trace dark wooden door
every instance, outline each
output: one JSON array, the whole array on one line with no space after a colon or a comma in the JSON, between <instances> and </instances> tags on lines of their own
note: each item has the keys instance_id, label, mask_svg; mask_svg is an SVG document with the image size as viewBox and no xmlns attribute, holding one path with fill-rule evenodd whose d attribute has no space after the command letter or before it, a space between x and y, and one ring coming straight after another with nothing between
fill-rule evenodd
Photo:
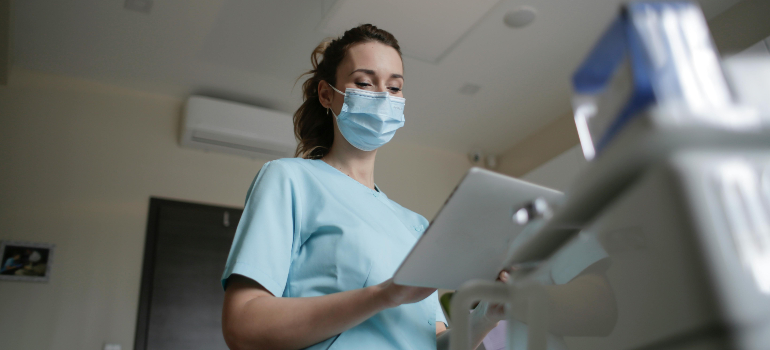
<instances>
[{"instance_id":1,"label":"dark wooden door","mask_svg":"<svg viewBox=\"0 0 770 350\"><path fill-rule=\"evenodd\" d=\"M145 247L142 281L135 344L136 350L189 350L204 349L208 350L227 349L222 335L221 324L221 311L224 294L220 282L221 277L242 209L214 206L151 198Z\"/></svg>"}]
</instances>

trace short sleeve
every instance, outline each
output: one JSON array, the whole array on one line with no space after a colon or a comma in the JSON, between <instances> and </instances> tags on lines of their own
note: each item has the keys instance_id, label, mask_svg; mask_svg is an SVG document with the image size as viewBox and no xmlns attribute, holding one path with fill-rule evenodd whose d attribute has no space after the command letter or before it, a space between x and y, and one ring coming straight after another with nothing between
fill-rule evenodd
<instances>
[{"instance_id":1,"label":"short sleeve","mask_svg":"<svg viewBox=\"0 0 770 350\"><path fill-rule=\"evenodd\" d=\"M593 236L581 233L574 239L568 245L554 256L554 262L551 271L551 276L555 284L564 284L578 276L582 272L594 264L608 258L608 254L603 248L599 241Z\"/></svg>"},{"instance_id":2,"label":"short sleeve","mask_svg":"<svg viewBox=\"0 0 770 350\"><path fill-rule=\"evenodd\" d=\"M224 289L226 286L226 281L232 273L242 275L259 283L275 296L283 296L299 231L299 210L296 185L291 179L291 173L278 161L272 161L265 164L257 175L248 193L244 210L237 228L221 281Z\"/></svg>"},{"instance_id":3,"label":"short sleeve","mask_svg":"<svg viewBox=\"0 0 770 350\"><path fill-rule=\"evenodd\" d=\"M432 297L435 298L437 306L436 313L436 317L435 321L438 322L442 322L446 325L448 325L448 323L444 314L443 309L440 302L439 301L438 292L435 292Z\"/></svg>"}]
</instances>

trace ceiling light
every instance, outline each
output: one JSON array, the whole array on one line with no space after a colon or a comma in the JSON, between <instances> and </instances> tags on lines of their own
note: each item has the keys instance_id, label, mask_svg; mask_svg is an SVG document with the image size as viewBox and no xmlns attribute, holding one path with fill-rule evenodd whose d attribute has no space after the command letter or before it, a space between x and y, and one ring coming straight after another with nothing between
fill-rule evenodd
<instances>
[{"instance_id":1,"label":"ceiling light","mask_svg":"<svg viewBox=\"0 0 770 350\"><path fill-rule=\"evenodd\" d=\"M153 0L125 0L124 5L125 9L142 13L149 14L151 10L153 4Z\"/></svg>"},{"instance_id":2,"label":"ceiling light","mask_svg":"<svg viewBox=\"0 0 770 350\"><path fill-rule=\"evenodd\" d=\"M480 90L480 86L475 84L465 83L459 90L460 93L464 95L474 95Z\"/></svg>"},{"instance_id":3,"label":"ceiling light","mask_svg":"<svg viewBox=\"0 0 770 350\"><path fill-rule=\"evenodd\" d=\"M534 8L527 6L523 6L505 14L503 20L506 25L511 28L522 28L532 23L536 16L536 11Z\"/></svg>"}]
</instances>

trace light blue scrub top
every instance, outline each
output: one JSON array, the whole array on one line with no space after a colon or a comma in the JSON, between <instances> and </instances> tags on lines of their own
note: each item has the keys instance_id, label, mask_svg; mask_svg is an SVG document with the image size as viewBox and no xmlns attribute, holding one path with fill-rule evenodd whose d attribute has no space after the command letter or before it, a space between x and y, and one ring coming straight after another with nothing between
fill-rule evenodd
<instances>
[{"instance_id":1,"label":"light blue scrub top","mask_svg":"<svg viewBox=\"0 0 770 350\"><path fill-rule=\"evenodd\" d=\"M397 204L380 191L370 189L321 160L289 158L268 162L262 168L250 188L222 278L223 287L230 274L238 274L255 280L275 296L290 297L306 297L319 296L376 285L390 278L429 224L425 218ZM437 292L422 301L384 310L362 323L338 335L309 347L306 349L422 349L436 349L435 321L446 322L438 301Z\"/></svg>"}]
</instances>

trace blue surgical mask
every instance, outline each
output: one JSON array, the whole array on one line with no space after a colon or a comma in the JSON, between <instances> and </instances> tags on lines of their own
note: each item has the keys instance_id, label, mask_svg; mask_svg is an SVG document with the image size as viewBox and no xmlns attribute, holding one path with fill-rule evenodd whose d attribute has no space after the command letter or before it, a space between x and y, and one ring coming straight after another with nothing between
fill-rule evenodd
<instances>
[{"instance_id":1,"label":"blue surgical mask","mask_svg":"<svg viewBox=\"0 0 770 350\"><path fill-rule=\"evenodd\" d=\"M377 149L391 140L397 130L404 125L404 111L405 99L400 97L392 96L387 92L375 92L351 88L347 88L344 94L329 84L335 91L345 96L340 114L335 116L339 130L345 139L353 146L364 151L371 151Z\"/></svg>"}]
</instances>

